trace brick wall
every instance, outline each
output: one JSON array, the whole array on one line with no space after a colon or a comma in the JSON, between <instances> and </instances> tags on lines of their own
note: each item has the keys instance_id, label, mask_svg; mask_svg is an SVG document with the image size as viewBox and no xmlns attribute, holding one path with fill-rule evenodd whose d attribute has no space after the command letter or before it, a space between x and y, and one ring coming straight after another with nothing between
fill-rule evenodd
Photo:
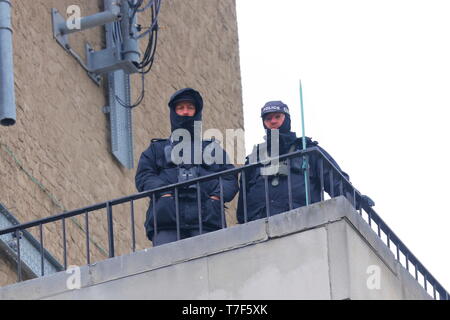
<instances>
[{"instance_id":1,"label":"brick wall","mask_svg":"<svg viewBox=\"0 0 450 320\"><path fill-rule=\"evenodd\" d=\"M14 267L11 262L7 260L5 255L1 253L0 254L0 285L3 286L5 285L14 283L17 279L17 275L15 271Z\"/></svg>"},{"instance_id":2,"label":"brick wall","mask_svg":"<svg viewBox=\"0 0 450 320\"><path fill-rule=\"evenodd\" d=\"M102 10L103 1L83 0L35 0L30 1L13 1L14 54L17 109L17 124L12 127L0 127L0 202L22 222L29 221L135 193L134 178L136 169L126 170L115 160L110 152L109 123L101 108L107 104L105 89L93 83L78 63L61 48L53 38L50 13L52 7L63 13L70 4L80 5L83 17ZM147 147L151 139L168 137L170 131L167 103L169 97L175 90L185 87L193 87L201 92L205 101L203 128L218 128L224 132L228 128L243 128L242 101L235 0L165 0L162 6L160 17L160 31L155 63L151 73L146 78L146 95L142 105L133 110L135 162L136 167L141 152ZM86 257L86 244L84 232L84 217L67 221L69 264L84 265ZM105 211L90 215L91 261L104 259L107 246ZM131 247L129 205L124 205L114 209L117 254L129 253ZM85 40L99 50L104 40L101 27L69 36L75 50L83 56ZM62 262L62 241L61 222L44 227L45 247ZM136 225L138 250L152 245L144 235L143 224L147 200L136 202ZM4 261L0 259L0 286L15 281L16 276ZM140 93L140 80L138 76L132 76L132 95L135 99ZM234 222L234 205L227 214L230 223Z\"/></svg>"}]
</instances>

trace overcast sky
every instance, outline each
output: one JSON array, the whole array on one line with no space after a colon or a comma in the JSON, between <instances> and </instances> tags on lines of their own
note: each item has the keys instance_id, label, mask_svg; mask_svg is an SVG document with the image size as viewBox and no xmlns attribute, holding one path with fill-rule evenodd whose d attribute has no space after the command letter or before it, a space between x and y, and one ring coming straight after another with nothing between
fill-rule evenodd
<instances>
[{"instance_id":1,"label":"overcast sky","mask_svg":"<svg viewBox=\"0 0 450 320\"><path fill-rule=\"evenodd\" d=\"M450 291L450 210L447 202L450 185L449 119L450 109L450 1L444 0L237 0L247 152L255 144L261 141L264 134L259 113L261 106L269 100L281 100L290 106L294 131L301 134L300 103L298 83L302 79L305 111L306 134L319 142L349 175L354 186L364 194L370 195L376 204L375 210L446 289Z\"/></svg>"}]
</instances>

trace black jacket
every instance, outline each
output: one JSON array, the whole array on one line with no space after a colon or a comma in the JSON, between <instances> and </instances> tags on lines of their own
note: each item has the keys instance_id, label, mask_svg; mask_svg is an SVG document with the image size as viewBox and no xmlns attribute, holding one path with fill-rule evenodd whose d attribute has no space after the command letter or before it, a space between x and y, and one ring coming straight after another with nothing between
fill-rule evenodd
<instances>
[{"instance_id":1,"label":"black jacket","mask_svg":"<svg viewBox=\"0 0 450 320\"><path fill-rule=\"evenodd\" d=\"M213 141L201 141L203 150L208 146L215 147L212 149L223 151L223 158L220 164L215 163L208 165L202 157L199 164L176 165L171 161L170 152L168 157L167 147L177 145L168 139L154 139L148 148L142 154L139 161L135 179L136 185L139 192L151 190L179 182L179 176L180 170L191 169L195 171L197 176L204 176L234 168L232 164L226 164L226 154L218 145L212 146ZM172 133L178 129L186 129L191 135L191 140L194 141L194 127L195 121L202 121L203 100L199 92L189 87L176 92L170 99L168 104L170 109L170 118ZM157 230L177 229L174 190L171 190L163 193L170 193L171 197L161 197L162 194L156 194L156 203L151 203L147 213L145 225L148 238L153 240L155 217L153 213L153 207L156 213ZM202 227L206 230L210 231L222 228L221 201L210 199L211 196L220 196L219 178L200 183L201 195L201 205ZM181 229L199 229L199 219L197 190L193 184L192 187L179 188L179 221ZM223 203L232 201L238 190L238 180L236 174L231 174L222 177L223 185ZM187 101L191 101L195 104L196 112L192 117L176 115L175 108L177 101ZM193 157L189 163L194 163ZM191 147L193 148L193 141Z\"/></svg>"},{"instance_id":2,"label":"black jacket","mask_svg":"<svg viewBox=\"0 0 450 320\"><path fill-rule=\"evenodd\" d=\"M247 196L247 221L252 221L258 219L267 217L265 193L265 178L260 174L261 167L254 167L246 171L246 182L243 186L241 176L240 190L237 214L238 222L245 223L243 196L243 189L245 188ZM286 175L279 175L277 176L269 176L268 180L268 184L270 211L270 216L284 212L289 211L288 179ZM303 166L303 157L300 157L291 159L291 170L292 196L293 208L301 207L306 205L306 201L305 182ZM320 178L319 156L310 152L308 159L309 159L310 193L311 203L321 202ZM335 195L338 195L340 191L340 180L335 173L331 184L330 181L330 168L326 165L324 160L324 187L325 191L329 192L333 186ZM290 142L290 145L280 145L280 155L295 151L302 150L302 139L298 138ZM307 142L307 148L318 147L333 164L340 170L339 166L328 153L309 138L306 138ZM278 179L278 185L274 186L272 183L275 177ZM341 172L348 180L348 175L341 171ZM248 156L246 164L250 163ZM294 148L290 149L293 144Z\"/></svg>"},{"instance_id":3,"label":"black jacket","mask_svg":"<svg viewBox=\"0 0 450 320\"><path fill-rule=\"evenodd\" d=\"M164 148L171 143L169 139L153 140L148 149L142 153L138 166L136 177L136 186L139 192L155 189L164 186L177 183L180 168L172 163L168 163L165 157ZM202 225L204 229L210 231L222 228L222 221L220 205L221 201L211 199L210 196L220 196L220 190L219 179L205 181L200 183L201 195L201 201ZM150 207L148 208L145 226L148 238L152 240L154 231L154 223L153 206L156 205L157 225L158 230L176 229L176 217L174 191L173 190L162 193L170 193L171 197L161 197L161 193L156 195L156 204L151 203ZM199 225L199 218L197 198L197 190L194 188L183 188L179 190L179 207L180 229L198 229ZM222 176L223 186L223 197L224 203L232 200L235 196L238 190L238 180L235 174ZM195 166L199 176L204 176L233 168L234 166L230 164L216 164L208 165L204 163ZM203 148L210 144L215 142L207 141L203 141Z\"/></svg>"}]
</instances>

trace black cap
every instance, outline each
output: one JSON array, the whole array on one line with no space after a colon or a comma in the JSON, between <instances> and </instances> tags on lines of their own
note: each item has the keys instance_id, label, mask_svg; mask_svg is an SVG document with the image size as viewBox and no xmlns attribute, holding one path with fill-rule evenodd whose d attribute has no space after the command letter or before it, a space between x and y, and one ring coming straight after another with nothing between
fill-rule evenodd
<instances>
[{"instance_id":1,"label":"black cap","mask_svg":"<svg viewBox=\"0 0 450 320\"><path fill-rule=\"evenodd\" d=\"M181 128L189 130L193 136L193 133L195 121L201 121L202 119L203 100L199 92L191 88L184 88L174 93L170 99L168 105L170 108L170 114L171 128L172 132L177 129ZM192 102L195 106L196 111L194 116L191 117L187 116L180 116L176 114L175 109L176 104L183 101L187 101Z\"/></svg>"},{"instance_id":2,"label":"black cap","mask_svg":"<svg viewBox=\"0 0 450 320\"><path fill-rule=\"evenodd\" d=\"M196 113L201 112L203 108L203 100L199 92L191 88L185 88L180 90L179 90L173 94L169 101L168 105L170 108L174 108L176 104L183 101L187 101L192 103L195 105L196 109Z\"/></svg>"},{"instance_id":3,"label":"black cap","mask_svg":"<svg viewBox=\"0 0 450 320\"><path fill-rule=\"evenodd\" d=\"M269 113L278 112L280 112L289 115L289 110L288 106L281 101L272 101L268 102L262 107L261 112L261 116L263 119L265 115Z\"/></svg>"},{"instance_id":4,"label":"black cap","mask_svg":"<svg viewBox=\"0 0 450 320\"><path fill-rule=\"evenodd\" d=\"M190 102L195 105L196 105L196 100L190 95L182 95L178 97L173 101L172 100L172 104L175 108L176 104L177 104L181 102Z\"/></svg>"}]
</instances>

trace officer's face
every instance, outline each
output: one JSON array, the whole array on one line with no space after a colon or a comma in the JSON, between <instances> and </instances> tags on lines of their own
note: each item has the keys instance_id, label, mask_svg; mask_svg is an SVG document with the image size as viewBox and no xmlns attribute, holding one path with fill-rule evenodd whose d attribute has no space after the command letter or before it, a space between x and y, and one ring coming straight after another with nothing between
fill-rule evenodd
<instances>
[{"instance_id":1,"label":"officer's face","mask_svg":"<svg viewBox=\"0 0 450 320\"><path fill-rule=\"evenodd\" d=\"M269 129L276 129L280 128L283 123L285 119L285 114L281 112L274 112L267 114L264 118L264 122L265 126Z\"/></svg>"},{"instance_id":2,"label":"officer's face","mask_svg":"<svg viewBox=\"0 0 450 320\"><path fill-rule=\"evenodd\" d=\"M194 104L193 104L190 102L186 101L182 101L182 102L177 103L175 107L175 112L180 116L194 116L196 111Z\"/></svg>"}]
</instances>

